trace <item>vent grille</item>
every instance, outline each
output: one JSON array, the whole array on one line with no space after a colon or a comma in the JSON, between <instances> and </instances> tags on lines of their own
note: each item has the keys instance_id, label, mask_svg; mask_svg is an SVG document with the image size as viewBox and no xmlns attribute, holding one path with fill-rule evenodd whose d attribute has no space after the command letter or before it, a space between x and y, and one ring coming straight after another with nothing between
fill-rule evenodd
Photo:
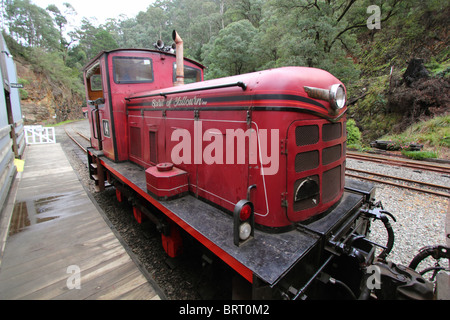
<instances>
[{"instance_id":1,"label":"vent grille","mask_svg":"<svg viewBox=\"0 0 450 320\"><path fill-rule=\"evenodd\" d=\"M320 119L321 120L312 120L298 121L295 127L291 127L288 132L288 140L289 146L287 179L290 186L287 191L293 208L289 210L293 221L302 221L327 210L336 201L343 191L345 180L346 133L344 120L336 123Z\"/></svg>"},{"instance_id":2,"label":"vent grille","mask_svg":"<svg viewBox=\"0 0 450 320\"><path fill-rule=\"evenodd\" d=\"M315 144L319 141L319 126L315 125L311 125L313 126L300 126L296 127L295 131L296 141L297 146L303 146Z\"/></svg>"},{"instance_id":3,"label":"vent grille","mask_svg":"<svg viewBox=\"0 0 450 320\"><path fill-rule=\"evenodd\" d=\"M341 188L341 165L334 168L323 173L322 180L322 203L326 203L334 199L338 195Z\"/></svg>"},{"instance_id":4,"label":"vent grille","mask_svg":"<svg viewBox=\"0 0 450 320\"><path fill-rule=\"evenodd\" d=\"M339 160L341 157L342 152L341 151L341 146L340 144L335 146L323 149L322 157L322 161L323 165L327 165Z\"/></svg>"},{"instance_id":5,"label":"vent grille","mask_svg":"<svg viewBox=\"0 0 450 320\"><path fill-rule=\"evenodd\" d=\"M317 150L313 150L313 151L301 153L297 154L295 160L295 171L297 172L301 172L317 168L319 165L319 151Z\"/></svg>"},{"instance_id":6,"label":"vent grille","mask_svg":"<svg viewBox=\"0 0 450 320\"><path fill-rule=\"evenodd\" d=\"M340 123L335 123L333 124L327 124L323 125L322 131L323 137L323 141L330 141L338 139L342 137L342 124Z\"/></svg>"}]
</instances>

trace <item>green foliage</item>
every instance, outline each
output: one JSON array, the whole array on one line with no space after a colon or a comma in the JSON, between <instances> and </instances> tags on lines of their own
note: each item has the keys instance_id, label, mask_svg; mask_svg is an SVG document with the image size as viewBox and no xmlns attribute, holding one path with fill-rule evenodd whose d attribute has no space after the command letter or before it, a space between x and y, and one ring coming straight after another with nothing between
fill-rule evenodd
<instances>
[{"instance_id":1,"label":"green foliage","mask_svg":"<svg viewBox=\"0 0 450 320\"><path fill-rule=\"evenodd\" d=\"M79 71L75 69L70 68L65 65L60 53L56 52L46 52L40 48L32 48L29 52L29 60L35 71L46 75L50 82L54 84L55 87L62 86L69 89L75 94L83 95L84 93L83 86L79 78Z\"/></svg>"},{"instance_id":2,"label":"green foliage","mask_svg":"<svg viewBox=\"0 0 450 320\"><path fill-rule=\"evenodd\" d=\"M429 159L438 158L438 154L436 152L428 151L412 151L402 150L402 155L403 155L414 160L420 160Z\"/></svg>"},{"instance_id":3,"label":"green foliage","mask_svg":"<svg viewBox=\"0 0 450 320\"><path fill-rule=\"evenodd\" d=\"M38 46L44 48L52 48L57 46L57 39L59 38L57 29L54 27L52 18L44 9L36 5L32 4L30 0L12 0L6 2L6 10L5 10L8 29L11 35L16 41L25 45L34 47Z\"/></svg>"},{"instance_id":4,"label":"green foliage","mask_svg":"<svg viewBox=\"0 0 450 320\"><path fill-rule=\"evenodd\" d=\"M21 100L25 100L27 99L29 95L27 90L23 88L19 88L19 92L20 98ZM20 84L24 85L24 87L29 84L29 81L25 79L19 78L18 80Z\"/></svg>"},{"instance_id":5,"label":"green foliage","mask_svg":"<svg viewBox=\"0 0 450 320\"><path fill-rule=\"evenodd\" d=\"M255 70L255 60L253 56L249 54L248 50L251 46L253 40L258 30L247 20L241 20L230 24L225 29L221 30L216 38L212 38L210 43L204 47L204 61L210 66L207 77L210 78L215 78L219 76L228 76L247 73Z\"/></svg>"},{"instance_id":6,"label":"green foliage","mask_svg":"<svg viewBox=\"0 0 450 320\"><path fill-rule=\"evenodd\" d=\"M424 65L426 66L426 67L430 72L432 76L442 77L446 77L450 76L450 58L444 61L440 62L434 57L431 57L430 62Z\"/></svg>"},{"instance_id":7,"label":"green foliage","mask_svg":"<svg viewBox=\"0 0 450 320\"><path fill-rule=\"evenodd\" d=\"M387 97L389 86L389 78L386 76L382 76L368 79L365 79L363 83L359 83L359 87L348 87L349 91L353 92L362 91L358 94L365 94L364 98L359 100L353 105L349 107L349 114L359 125L362 129L363 139L364 143L368 143L373 140L387 133L398 120L398 115L394 114L387 114Z\"/></svg>"},{"instance_id":8,"label":"green foliage","mask_svg":"<svg viewBox=\"0 0 450 320\"><path fill-rule=\"evenodd\" d=\"M388 73L391 66L401 69L406 68L407 64L412 57L419 57L424 59L427 63L433 55L438 55L449 46L444 44L448 38L448 16L450 12L450 6L448 2L437 0L429 0L425 1L415 0L409 0L407 1L389 1L379 4L383 12L382 20L386 19L381 26L381 30L376 32L365 29L360 29L359 34L363 47L360 58L363 72L367 75L374 76ZM443 40L444 46L437 45L439 40Z\"/></svg>"},{"instance_id":9,"label":"green foliage","mask_svg":"<svg viewBox=\"0 0 450 320\"><path fill-rule=\"evenodd\" d=\"M104 50L111 50L116 49L119 47L113 35L110 31L106 30L102 26L98 27L94 26L88 19L83 19L82 22L81 29L77 30L77 38L79 42L78 46L73 49L68 55L73 57L73 53L81 54L89 59L93 58L95 56L100 52ZM83 61L83 65L88 61Z\"/></svg>"},{"instance_id":10,"label":"green foliage","mask_svg":"<svg viewBox=\"0 0 450 320\"><path fill-rule=\"evenodd\" d=\"M443 147L450 148L450 115L446 115L444 116L439 116L427 121L423 121L413 125L406 129L403 133L396 135L386 135L381 138L381 140L390 140L399 145L408 145L411 143L415 143L422 144L439 149Z\"/></svg>"},{"instance_id":11,"label":"green foliage","mask_svg":"<svg viewBox=\"0 0 450 320\"><path fill-rule=\"evenodd\" d=\"M264 0L241 0L239 1L233 1L229 3L229 7L225 14L230 20L234 22L242 20L249 20L256 29L260 26L260 22L262 18Z\"/></svg>"},{"instance_id":12,"label":"green foliage","mask_svg":"<svg viewBox=\"0 0 450 320\"><path fill-rule=\"evenodd\" d=\"M320 68L328 71L340 78L345 82L354 81L359 77L359 69L348 56L358 50L355 36L350 32L351 28L347 16L353 13L352 9L356 7L355 2L339 1L316 2L306 1L273 0L265 8L265 14L261 24L260 30L264 32L260 34L259 41L266 46L259 49L259 53L263 58L264 65L281 66L294 65Z\"/></svg>"},{"instance_id":13,"label":"green foliage","mask_svg":"<svg viewBox=\"0 0 450 320\"><path fill-rule=\"evenodd\" d=\"M350 118L347 122L346 126L347 134L347 145L350 146L361 146L361 133L359 129L356 125L356 124L355 120L351 119Z\"/></svg>"},{"instance_id":14,"label":"green foliage","mask_svg":"<svg viewBox=\"0 0 450 320\"><path fill-rule=\"evenodd\" d=\"M47 127L57 127L68 124L79 120L64 120L66 121L57 122L59 123L54 123L46 125L44 126Z\"/></svg>"}]
</instances>

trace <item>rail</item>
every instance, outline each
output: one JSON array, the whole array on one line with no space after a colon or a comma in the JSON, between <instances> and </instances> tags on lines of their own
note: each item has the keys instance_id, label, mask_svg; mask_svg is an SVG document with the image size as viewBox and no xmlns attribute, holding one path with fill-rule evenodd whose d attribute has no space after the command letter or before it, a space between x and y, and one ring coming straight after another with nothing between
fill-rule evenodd
<instances>
[{"instance_id":1,"label":"rail","mask_svg":"<svg viewBox=\"0 0 450 320\"><path fill-rule=\"evenodd\" d=\"M346 167L346 176L354 178L361 179L387 185L391 185L397 187L435 195L450 198L450 187L431 183L383 174L371 171L367 171ZM386 164L390 165L406 167L412 169L418 169L441 173L442 174L448 174L450 169L449 167L431 164L421 164L407 160L395 159L356 153L347 153L348 158ZM375 178L374 176L378 177L380 178Z\"/></svg>"},{"instance_id":2,"label":"rail","mask_svg":"<svg viewBox=\"0 0 450 320\"><path fill-rule=\"evenodd\" d=\"M240 87L244 92L247 88L247 85L240 81L239 82L227 84L212 86L198 88L182 90L167 92L162 92L154 94L145 95L125 98L125 100L130 101L134 99L148 98L151 97L161 96L165 98L166 96L170 95L186 93L199 91L203 91L217 89L233 87Z\"/></svg>"},{"instance_id":3,"label":"rail","mask_svg":"<svg viewBox=\"0 0 450 320\"><path fill-rule=\"evenodd\" d=\"M347 154L347 158L349 158L380 163L386 163L390 165L394 165L399 166L406 167L414 169L431 171L446 174L450 174L450 165L443 165L428 163L421 162L405 159L396 159L391 157L387 157L378 155L372 155L354 152L348 151Z\"/></svg>"},{"instance_id":4,"label":"rail","mask_svg":"<svg viewBox=\"0 0 450 320\"><path fill-rule=\"evenodd\" d=\"M67 130L68 129L64 128L66 135L77 145L82 149L84 153L87 153L87 149L79 142L75 139L75 137L70 134ZM82 133L76 132L85 139L89 140L88 138L81 134Z\"/></svg>"}]
</instances>

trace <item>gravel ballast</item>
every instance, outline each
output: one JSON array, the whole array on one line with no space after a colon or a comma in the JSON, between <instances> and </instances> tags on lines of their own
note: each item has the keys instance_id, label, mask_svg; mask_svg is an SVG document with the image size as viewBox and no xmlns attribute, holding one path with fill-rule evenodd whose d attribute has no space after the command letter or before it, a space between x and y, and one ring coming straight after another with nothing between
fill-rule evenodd
<instances>
[{"instance_id":1,"label":"gravel ballast","mask_svg":"<svg viewBox=\"0 0 450 320\"><path fill-rule=\"evenodd\" d=\"M434 195L379 183L376 183L376 200L382 202L384 209L394 215L397 221L391 223L395 233L395 241L393 249L388 258L395 263L403 264L407 266L422 247L431 245L446 244L446 233L445 226L446 216L449 209L449 198ZM347 167L376 173L446 186L450 186L450 177L445 175L430 171L411 169L403 167L393 166L366 161L347 159ZM382 244L386 244L386 231L381 222L373 223L371 238L378 241Z\"/></svg>"}]
</instances>

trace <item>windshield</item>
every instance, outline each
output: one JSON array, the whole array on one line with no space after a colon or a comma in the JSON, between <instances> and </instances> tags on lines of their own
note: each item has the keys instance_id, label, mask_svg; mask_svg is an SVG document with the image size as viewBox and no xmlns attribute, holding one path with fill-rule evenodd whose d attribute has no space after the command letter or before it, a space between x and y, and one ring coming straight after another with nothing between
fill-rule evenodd
<instances>
[{"instance_id":1,"label":"windshield","mask_svg":"<svg viewBox=\"0 0 450 320\"><path fill-rule=\"evenodd\" d=\"M201 81L201 71L200 69L188 66L184 66L184 83L187 84ZM176 82L176 65L174 62L173 67L173 82Z\"/></svg>"},{"instance_id":2,"label":"windshield","mask_svg":"<svg viewBox=\"0 0 450 320\"><path fill-rule=\"evenodd\" d=\"M153 82L153 73L152 60L149 58L123 57L113 57L114 78L114 82L119 84L128 83L144 83Z\"/></svg>"}]
</instances>

